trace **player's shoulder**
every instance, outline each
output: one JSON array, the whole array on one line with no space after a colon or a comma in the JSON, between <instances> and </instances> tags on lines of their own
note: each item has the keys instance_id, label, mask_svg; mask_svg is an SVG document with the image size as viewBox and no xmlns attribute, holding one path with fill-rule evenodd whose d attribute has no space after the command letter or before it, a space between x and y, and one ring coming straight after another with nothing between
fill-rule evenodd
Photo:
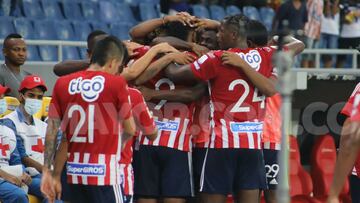
<instances>
[{"instance_id":1,"label":"player's shoulder","mask_svg":"<svg viewBox=\"0 0 360 203\"><path fill-rule=\"evenodd\" d=\"M217 50L215 51L211 51L203 55L199 58L197 60L198 63L201 64L208 60L213 60L211 61L219 60L221 58L222 52L221 50Z\"/></svg>"},{"instance_id":2,"label":"player's shoulder","mask_svg":"<svg viewBox=\"0 0 360 203\"><path fill-rule=\"evenodd\" d=\"M143 101L143 100L142 97L143 99L142 93L138 90L134 88L130 88L130 86L128 89L131 101L134 103L138 103Z\"/></svg>"},{"instance_id":3,"label":"player's shoulder","mask_svg":"<svg viewBox=\"0 0 360 203\"><path fill-rule=\"evenodd\" d=\"M275 50L277 50L273 47L269 46L265 46L263 47L259 47L254 50L258 50L259 52L270 53L271 53Z\"/></svg>"}]
</instances>

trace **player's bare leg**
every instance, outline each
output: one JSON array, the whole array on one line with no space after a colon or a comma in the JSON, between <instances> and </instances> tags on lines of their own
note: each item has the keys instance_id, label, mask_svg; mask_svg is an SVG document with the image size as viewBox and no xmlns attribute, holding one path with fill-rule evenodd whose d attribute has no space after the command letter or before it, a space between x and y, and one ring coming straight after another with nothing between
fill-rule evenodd
<instances>
[{"instance_id":1,"label":"player's bare leg","mask_svg":"<svg viewBox=\"0 0 360 203\"><path fill-rule=\"evenodd\" d=\"M257 189L255 190L240 190L234 198L235 199L237 203L258 203L260 198L259 195L259 190Z\"/></svg>"},{"instance_id":2,"label":"player's bare leg","mask_svg":"<svg viewBox=\"0 0 360 203\"><path fill-rule=\"evenodd\" d=\"M276 190L265 190L264 193L266 203L276 203Z\"/></svg>"},{"instance_id":3,"label":"player's bare leg","mask_svg":"<svg viewBox=\"0 0 360 203\"><path fill-rule=\"evenodd\" d=\"M164 198L163 201L165 203L186 203L186 199L180 198Z\"/></svg>"},{"instance_id":4,"label":"player's bare leg","mask_svg":"<svg viewBox=\"0 0 360 203\"><path fill-rule=\"evenodd\" d=\"M218 194L209 194L201 193L200 196L200 202L203 203L226 203L227 199L228 198L224 195Z\"/></svg>"},{"instance_id":5,"label":"player's bare leg","mask_svg":"<svg viewBox=\"0 0 360 203\"><path fill-rule=\"evenodd\" d=\"M135 201L138 203L158 203L157 199L149 198L140 198Z\"/></svg>"}]
</instances>

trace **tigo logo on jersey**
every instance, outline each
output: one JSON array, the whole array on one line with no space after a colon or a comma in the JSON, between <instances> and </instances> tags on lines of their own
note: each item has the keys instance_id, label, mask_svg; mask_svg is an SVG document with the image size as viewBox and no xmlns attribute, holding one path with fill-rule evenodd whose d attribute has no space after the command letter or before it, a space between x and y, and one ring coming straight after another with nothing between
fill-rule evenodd
<instances>
[{"instance_id":1,"label":"tigo logo on jersey","mask_svg":"<svg viewBox=\"0 0 360 203\"><path fill-rule=\"evenodd\" d=\"M177 131L179 127L179 122L173 121L166 121L168 122L162 121L155 121L156 125L158 129L158 130L171 131Z\"/></svg>"},{"instance_id":2,"label":"tigo logo on jersey","mask_svg":"<svg viewBox=\"0 0 360 203\"><path fill-rule=\"evenodd\" d=\"M259 70L262 59L261 56L257 50L251 50L250 52L245 54L243 53L238 53L239 56L244 60L253 68L257 71Z\"/></svg>"},{"instance_id":3,"label":"tigo logo on jersey","mask_svg":"<svg viewBox=\"0 0 360 203\"><path fill-rule=\"evenodd\" d=\"M103 176L105 175L106 167L105 165L99 164L89 164L73 163L69 163L68 161L67 166L67 174L71 175L75 175L94 176Z\"/></svg>"},{"instance_id":4,"label":"tigo logo on jersey","mask_svg":"<svg viewBox=\"0 0 360 203\"><path fill-rule=\"evenodd\" d=\"M255 122L243 122L241 123L231 122L230 125L231 130L233 133L238 132L236 133L240 133L253 132L251 133L262 132L263 130L263 123Z\"/></svg>"},{"instance_id":5,"label":"tigo logo on jersey","mask_svg":"<svg viewBox=\"0 0 360 203\"><path fill-rule=\"evenodd\" d=\"M105 80L103 76L96 76L90 79L84 79L81 77L71 80L69 84L68 90L70 95L72 95L80 93L83 99L88 102L92 102L97 100L99 96L99 94L103 91L104 87L104 84Z\"/></svg>"}]
</instances>

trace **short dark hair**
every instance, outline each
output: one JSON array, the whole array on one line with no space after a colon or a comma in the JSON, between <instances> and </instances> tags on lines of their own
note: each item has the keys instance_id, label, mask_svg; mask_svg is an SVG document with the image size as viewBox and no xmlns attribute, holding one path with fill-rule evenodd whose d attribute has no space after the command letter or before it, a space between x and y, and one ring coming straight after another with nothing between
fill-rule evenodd
<instances>
[{"instance_id":1,"label":"short dark hair","mask_svg":"<svg viewBox=\"0 0 360 203\"><path fill-rule=\"evenodd\" d=\"M182 23L178 21L174 21L166 23L166 32L168 36L170 36L178 38L182 40L186 41L191 30L192 32L193 28L186 26Z\"/></svg>"},{"instance_id":2,"label":"short dark hair","mask_svg":"<svg viewBox=\"0 0 360 203\"><path fill-rule=\"evenodd\" d=\"M109 35L97 42L94 48L93 53L91 59L91 64L97 64L101 66L104 66L109 60L114 59L122 60L123 64L128 60L128 55L129 57L127 50L125 46L117 37L110 35Z\"/></svg>"},{"instance_id":3,"label":"short dark hair","mask_svg":"<svg viewBox=\"0 0 360 203\"><path fill-rule=\"evenodd\" d=\"M4 49L7 43L6 42L11 39L22 39L23 38L20 34L16 33L12 33L8 35L7 35L4 40L3 45L4 43Z\"/></svg>"},{"instance_id":4,"label":"short dark hair","mask_svg":"<svg viewBox=\"0 0 360 203\"><path fill-rule=\"evenodd\" d=\"M230 26L233 31L237 32L239 37L246 37L246 33L245 28L246 30L246 25L250 19L246 16L242 14L237 14L235 15L227 16L223 19L223 23L227 26Z\"/></svg>"},{"instance_id":5,"label":"short dark hair","mask_svg":"<svg viewBox=\"0 0 360 203\"><path fill-rule=\"evenodd\" d=\"M92 52L96 42L94 40L97 36L104 35L108 34L107 33L101 30L95 30L93 31L88 35L87 40L87 46L88 50L87 48L88 53L91 53Z\"/></svg>"},{"instance_id":6,"label":"short dark hair","mask_svg":"<svg viewBox=\"0 0 360 203\"><path fill-rule=\"evenodd\" d=\"M265 26L260 22L256 20L249 20L246 26L247 38L247 40L249 40L257 46L266 46L268 41L268 32Z\"/></svg>"}]
</instances>

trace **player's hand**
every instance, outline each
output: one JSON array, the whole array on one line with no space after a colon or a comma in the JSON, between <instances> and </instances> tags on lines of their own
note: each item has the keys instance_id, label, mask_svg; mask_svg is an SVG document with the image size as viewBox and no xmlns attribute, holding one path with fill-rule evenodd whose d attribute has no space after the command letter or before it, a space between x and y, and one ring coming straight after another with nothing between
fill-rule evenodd
<instances>
[{"instance_id":1,"label":"player's hand","mask_svg":"<svg viewBox=\"0 0 360 203\"><path fill-rule=\"evenodd\" d=\"M54 177L54 181L53 184L55 192L55 196L57 200L61 200L62 186L61 182L61 178L59 175L58 177Z\"/></svg>"},{"instance_id":2,"label":"player's hand","mask_svg":"<svg viewBox=\"0 0 360 203\"><path fill-rule=\"evenodd\" d=\"M40 186L41 191L48 200L50 201L55 199L55 195L54 182L51 172L49 169L43 169L42 177L41 182L41 188Z\"/></svg>"},{"instance_id":3,"label":"player's hand","mask_svg":"<svg viewBox=\"0 0 360 203\"><path fill-rule=\"evenodd\" d=\"M25 183L26 185L30 185L32 181L32 180L31 176L26 173L23 173L21 177L20 178L24 184Z\"/></svg>"},{"instance_id":4,"label":"player's hand","mask_svg":"<svg viewBox=\"0 0 360 203\"><path fill-rule=\"evenodd\" d=\"M238 55L235 53L226 51L222 54L221 59L224 65L229 65L239 67L244 67L244 66L246 62Z\"/></svg>"},{"instance_id":5,"label":"player's hand","mask_svg":"<svg viewBox=\"0 0 360 203\"><path fill-rule=\"evenodd\" d=\"M169 57L171 57L173 62L178 64L183 65L191 63L197 59L192 55L189 54L185 52L180 52L178 53L173 53L169 54Z\"/></svg>"},{"instance_id":6,"label":"player's hand","mask_svg":"<svg viewBox=\"0 0 360 203\"><path fill-rule=\"evenodd\" d=\"M210 50L206 47L199 45L195 43L193 43L192 46L192 51L198 55L199 56L201 56L209 52Z\"/></svg>"},{"instance_id":7,"label":"player's hand","mask_svg":"<svg viewBox=\"0 0 360 203\"><path fill-rule=\"evenodd\" d=\"M3 177L4 179L5 180L17 186L21 187L23 184L21 178L8 174Z\"/></svg>"},{"instance_id":8,"label":"player's hand","mask_svg":"<svg viewBox=\"0 0 360 203\"><path fill-rule=\"evenodd\" d=\"M176 21L180 22L185 26L195 27L194 26L192 22L194 21L195 17L190 15L189 13L185 12L181 12L174 15L169 15L164 17L164 21L165 23L169 22L173 22Z\"/></svg>"},{"instance_id":9,"label":"player's hand","mask_svg":"<svg viewBox=\"0 0 360 203\"><path fill-rule=\"evenodd\" d=\"M203 29L218 29L220 25L220 22L219 22L215 20L207 19L201 19L197 18L193 23L196 28L197 31Z\"/></svg>"},{"instance_id":10,"label":"player's hand","mask_svg":"<svg viewBox=\"0 0 360 203\"><path fill-rule=\"evenodd\" d=\"M163 43L161 43L156 45L151 48L152 49L156 51L158 53L164 53L175 52L179 52L179 51L167 43L165 42Z\"/></svg>"},{"instance_id":11,"label":"player's hand","mask_svg":"<svg viewBox=\"0 0 360 203\"><path fill-rule=\"evenodd\" d=\"M137 86L136 88L141 92L143 96L145 101L150 101L152 98L152 92L153 90L148 88L144 86Z\"/></svg>"},{"instance_id":12,"label":"player's hand","mask_svg":"<svg viewBox=\"0 0 360 203\"><path fill-rule=\"evenodd\" d=\"M327 203L340 203L340 201L339 201L338 197L334 196L329 196L327 200Z\"/></svg>"}]
</instances>

